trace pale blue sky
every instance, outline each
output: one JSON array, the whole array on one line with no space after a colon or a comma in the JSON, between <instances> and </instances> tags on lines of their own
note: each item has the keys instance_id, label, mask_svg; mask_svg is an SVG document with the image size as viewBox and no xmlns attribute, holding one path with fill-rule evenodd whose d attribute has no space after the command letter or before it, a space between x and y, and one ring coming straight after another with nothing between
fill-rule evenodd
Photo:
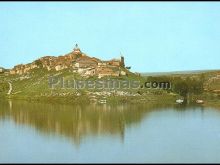
<instances>
[{"instance_id":1,"label":"pale blue sky","mask_svg":"<svg viewBox=\"0 0 220 165\"><path fill-rule=\"evenodd\" d=\"M58 56L70 52L76 43L78 43L82 51L89 55L104 59L108 59L120 57L120 52L124 55L126 64L132 67L132 71L143 72L152 72L207 69L220 69L220 2L49 2L45 3L41 2L0 2L0 65L6 68L10 68L19 63L28 63L40 57L47 55L51 55Z\"/></svg>"}]
</instances>

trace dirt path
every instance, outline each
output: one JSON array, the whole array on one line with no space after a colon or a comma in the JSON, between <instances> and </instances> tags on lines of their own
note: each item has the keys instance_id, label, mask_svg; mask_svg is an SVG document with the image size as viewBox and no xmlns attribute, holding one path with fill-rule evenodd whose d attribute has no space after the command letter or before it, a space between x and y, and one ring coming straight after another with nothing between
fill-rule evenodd
<instances>
[{"instance_id":1,"label":"dirt path","mask_svg":"<svg viewBox=\"0 0 220 165\"><path fill-rule=\"evenodd\" d=\"M10 95L12 90L12 84L9 82L8 81L9 86L9 90L7 94Z\"/></svg>"}]
</instances>

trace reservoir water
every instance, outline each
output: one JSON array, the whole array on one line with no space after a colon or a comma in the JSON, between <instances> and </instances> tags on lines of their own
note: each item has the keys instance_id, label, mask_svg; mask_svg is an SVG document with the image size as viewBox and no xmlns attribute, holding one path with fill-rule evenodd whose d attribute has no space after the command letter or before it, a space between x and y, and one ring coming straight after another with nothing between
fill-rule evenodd
<instances>
[{"instance_id":1,"label":"reservoir water","mask_svg":"<svg viewBox=\"0 0 220 165\"><path fill-rule=\"evenodd\" d=\"M60 163L64 162L71 163L162 163L170 162L181 163L193 162L196 163L220 163L220 109L200 106L180 106L174 105L170 106L160 105L96 105L66 105L47 103L38 103L23 101L0 101L0 163Z\"/></svg>"}]
</instances>

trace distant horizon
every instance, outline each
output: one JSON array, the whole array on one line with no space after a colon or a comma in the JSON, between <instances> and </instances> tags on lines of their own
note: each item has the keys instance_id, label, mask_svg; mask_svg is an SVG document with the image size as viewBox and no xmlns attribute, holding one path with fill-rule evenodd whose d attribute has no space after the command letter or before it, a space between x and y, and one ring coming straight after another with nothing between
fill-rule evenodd
<instances>
[{"instance_id":1,"label":"distant horizon","mask_svg":"<svg viewBox=\"0 0 220 165\"><path fill-rule=\"evenodd\" d=\"M171 72L182 71L205 70L219 70L220 66L219 60L220 50L220 3L216 2L113 2L18 2L0 2L0 18L1 22L0 31L1 36L0 41L0 67L10 69L19 64L26 64L44 56L56 56L63 55L72 51L73 47L77 43L83 52L89 55L103 60L107 60L120 57L121 53L125 58L125 62L126 66L131 66L131 71L140 73L149 72Z\"/></svg>"}]
</instances>

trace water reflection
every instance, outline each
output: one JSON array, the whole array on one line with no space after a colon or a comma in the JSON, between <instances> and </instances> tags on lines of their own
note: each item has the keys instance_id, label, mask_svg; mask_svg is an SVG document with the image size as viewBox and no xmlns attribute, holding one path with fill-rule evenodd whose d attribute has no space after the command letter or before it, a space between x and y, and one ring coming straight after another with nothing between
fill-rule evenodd
<instances>
[{"instance_id":1,"label":"water reflection","mask_svg":"<svg viewBox=\"0 0 220 165\"><path fill-rule=\"evenodd\" d=\"M201 162L220 162L219 156L220 150L220 111L215 108L208 108L201 105L189 105L185 106L179 105L154 105L150 104L146 105L83 105L64 105L56 104L34 103L23 101L0 101L0 162L51 162L56 163L60 162L97 163L137 162L160 163L172 162L176 163Z\"/></svg>"},{"instance_id":2,"label":"water reflection","mask_svg":"<svg viewBox=\"0 0 220 165\"><path fill-rule=\"evenodd\" d=\"M82 139L87 136L95 136L99 135L108 134L108 136L115 136L119 137L122 141L124 140L125 128L131 126L129 125L140 123L143 118L150 112L157 109L161 109L161 105L125 105L91 105L64 105L58 104L36 103L32 103L25 101L0 101L0 120L9 119L13 121L19 125L24 124L35 128L42 133L47 134L55 134L67 137L71 139L75 144L79 145ZM163 109L167 106L163 105Z\"/></svg>"}]
</instances>

